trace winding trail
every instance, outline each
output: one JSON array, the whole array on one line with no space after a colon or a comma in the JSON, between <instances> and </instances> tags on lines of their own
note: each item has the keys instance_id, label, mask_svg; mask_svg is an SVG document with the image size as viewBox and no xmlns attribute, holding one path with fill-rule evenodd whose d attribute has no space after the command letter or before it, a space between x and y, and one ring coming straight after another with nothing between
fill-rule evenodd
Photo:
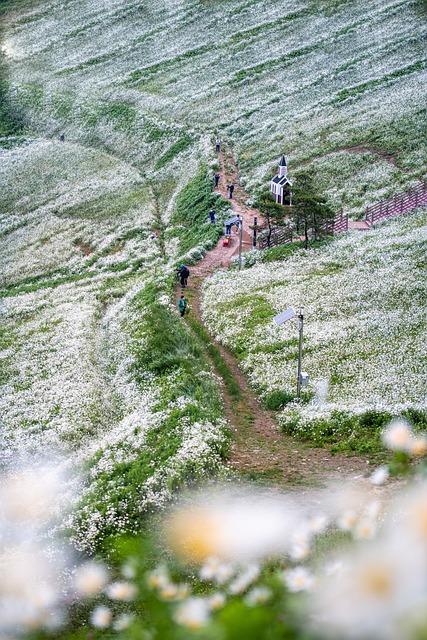
<instances>
[{"instance_id":1,"label":"winding trail","mask_svg":"<svg viewBox=\"0 0 427 640\"><path fill-rule=\"evenodd\" d=\"M313 447L284 434L278 426L273 413L265 409L255 396L238 366L237 359L211 337L212 342L221 353L240 388L240 396L238 400L232 397L223 383L222 387L225 414L231 426L234 438L230 449L229 464L244 479L267 483L272 488L296 488L303 493L312 492L314 487L322 487L334 481L357 478L366 484L371 470L369 462L359 457L351 457L341 454L332 455L328 450ZM231 247L222 247L222 237L215 247L196 265L192 267L186 294L193 314L202 325L201 292L203 281L216 270L228 268L231 259L238 251L238 234L233 234ZM256 214L261 223L259 212L246 205L247 195L238 183L237 170L232 159L221 152L220 157L221 164L219 190L224 197L228 197L226 185L233 181L235 185L234 196L230 203L234 211L243 217L243 248L247 250L252 244L252 237L246 230ZM181 292L179 286L176 293L177 300Z\"/></svg>"}]
</instances>

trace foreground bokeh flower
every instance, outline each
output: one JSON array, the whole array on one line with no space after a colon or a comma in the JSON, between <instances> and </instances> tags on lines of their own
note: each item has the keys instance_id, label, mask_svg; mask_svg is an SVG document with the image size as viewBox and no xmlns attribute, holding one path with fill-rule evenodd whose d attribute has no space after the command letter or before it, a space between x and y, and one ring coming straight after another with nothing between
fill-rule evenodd
<instances>
[{"instance_id":1,"label":"foreground bokeh flower","mask_svg":"<svg viewBox=\"0 0 427 640\"><path fill-rule=\"evenodd\" d=\"M86 596L92 596L96 595L102 591L108 581L109 575L108 571L104 565L98 562L91 561L83 564L77 569L74 580L75 587L79 594Z\"/></svg>"},{"instance_id":2,"label":"foreground bokeh flower","mask_svg":"<svg viewBox=\"0 0 427 640\"><path fill-rule=\"evenodd\" d=\"M168 538L173 549L180 555L202 563L213 557L223 561L245 562L252 559L261 558L271 554L284 552L290 547L292 534L297 522L296 515L297 511L296 506L291 504L289 500L268 498L244 492L225 492L212 496L201 495L193 504L183 506L172 514L167 523Z\"/></svg>"}]
</instances>

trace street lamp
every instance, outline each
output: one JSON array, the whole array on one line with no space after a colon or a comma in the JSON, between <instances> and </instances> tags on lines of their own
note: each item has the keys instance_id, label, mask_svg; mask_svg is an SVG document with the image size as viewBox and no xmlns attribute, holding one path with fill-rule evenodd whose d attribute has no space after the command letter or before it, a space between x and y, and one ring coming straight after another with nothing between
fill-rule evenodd
<instances>
[{"instance_id":1,"label":"street lamp","mask_svg":"<svg viewBox=\"0 0 427 640\"><path fill-rule=\"evenodd\" d=\"M297 385L297 399L300 400L301 387L308 386L309 378L308 374L302 371L302 351L303 329L303 316L304 308L301 304L298 316L293 308L289 308L276 316L273 319L276 325L279 326L296 316L298 320L299 339L298 362Z\"/></svg>"},{"instance_id":2,"label":"street lamp","mask_svg":"<svg viewBox=\"0 0 427 640\"><path fill-rule=\"evenodd\" d=\"M243 215L241 218L239 217L240 222L239 225L239 270L241 270L242 264L242 248L243 228Z\"/></svg>"}]
</instances>

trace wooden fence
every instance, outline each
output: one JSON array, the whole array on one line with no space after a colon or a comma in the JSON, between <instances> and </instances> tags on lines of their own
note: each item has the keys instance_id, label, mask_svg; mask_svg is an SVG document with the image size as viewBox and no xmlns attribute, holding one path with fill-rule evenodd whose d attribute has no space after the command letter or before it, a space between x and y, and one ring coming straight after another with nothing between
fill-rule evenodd
<instances>
[{"instance_id":1,"label":"wooden fence","mask_svg":"<svg viewBox=\"0 0 427 640\"><path fill-rule=\"evenodd\" d=\"M258 244L259 249L263 250L267 248L294 241L293 238L292 230L290 225L283 227L277 227L272 230L269 243L268 240L268 232L264 229L262 230L262 234L259 239Z\"/></svg>"},{"instance_id":2,"label":"wooden fence","mask_svg":"<svg viewBox=\"0 0 427 640\"><path fill-rule=\"evenodd\" d=\"M349 223L348 222L348 213L344 214L342 209L341 209L338 215L335 217L332 231L333 233L334 234L344 232L348 230Z\"/></svg>"},{"instance_id":3,"label":"wooden fence","mask_svg":"<svg viewBox=\"0 0 427 640\"><path fill-rule=\"evenodd\" d=\"M366 208L365 219L366 223L371 226L377 222L386 218L406 213L420 206L427 204L427 179L417 185L402 193L393 196L387 199L370 206Z\"/></svg>"},{"instance_id":4,"label":"wooden fence","mask_svg":"<svg viewBox=\"0 0 427 640\"><path fill-rule=\"evenodd\" d=\"M302 239L299 235L293 235L292 229L290 223L286 226L273 228L270 238L270 242L268 244L267 231L263 228L258 243L259 250L263 250L267 248L294 241ZM348 214L344 214L341 209L334 220L328 221L324 226L325 233L333 234L340 233L348 230ZM314 233L310 233L310 237L314 237Z\"/></svg>"}]
</instances>

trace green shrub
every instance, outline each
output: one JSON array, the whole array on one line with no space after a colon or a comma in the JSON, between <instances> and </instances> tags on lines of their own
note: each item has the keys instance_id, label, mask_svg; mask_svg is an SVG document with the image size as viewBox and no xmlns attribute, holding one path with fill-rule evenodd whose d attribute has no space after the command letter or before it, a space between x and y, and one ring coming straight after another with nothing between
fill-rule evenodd
<instances>
[{"instance_id":1,"label":"green shrub","mask_svg":"<svg viewBox=\"0 0 427 640\"><path fill-rule=\"evenodd\" d=\"M329 417L306 419L295 409L282 415L281 421L284 432L310 442L317 446L328 446L332 452L343 452L351 454L368 455L378 458L384 458L387 454L381 441L381 433L386 426L395 416L387 412L381 412L373 410L369 410L359 415L353 415L344 411L332 411ZM401 416L411 422L415 431L427 430L427 411L408 409L402 412Z\"/></svg>"},{"instance_id":2,"label":"green shrub","mask_svg":"<svg viewBox=\"0 0 427 640\"><path fill-rule=\"evenodd\" d=\"M275 390L268 394L264 399L264 403L267 409L273 410L277 410L283 407L295 399L295 395L285 391L279 390Z\"/></svg>"}]
</instances>

